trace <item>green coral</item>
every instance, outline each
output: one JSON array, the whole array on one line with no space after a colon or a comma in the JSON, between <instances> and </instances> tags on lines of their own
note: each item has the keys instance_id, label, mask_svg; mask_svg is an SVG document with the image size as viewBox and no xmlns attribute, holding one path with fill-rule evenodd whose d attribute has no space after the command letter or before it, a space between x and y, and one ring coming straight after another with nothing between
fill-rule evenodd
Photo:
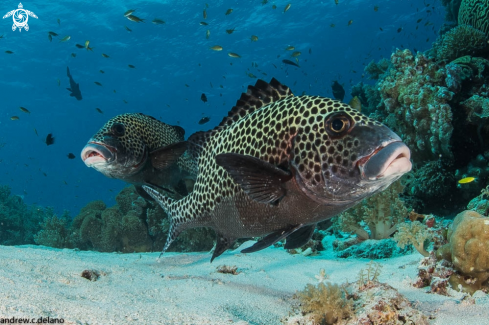
<instances>
[{"instance_id":1,"label":"green coral","mask_svg":"<svg viewBox=\"0 0 489 325\"><path fill-rule=\"evenodd\" d=\"M458 17L458 22L460 25L463 24L470 25L488 35L489 35L489 0L462 0L459 10Z\"/></svg>"},{"instance_id":2,"label":"green coral","mask_svg":"<svg viewBox=\"0 0 489 325\"><path fill-rule=\"evenodd\" d=\"M425 241L433 238L428 230L427 226L418 221L415 221L410 223L402 223L397 226L398 232L394 235L394 239L397 243L400 248L403 248L408 245L413 245L416 250L425 257L429 256L429 254L425 248Z\"/></svg>"},{"instance_id":3,"label":"green coral","mask_svg":"<svg viewBox=\"0 0 489 325\"><path fill-rule=\"evenodd\" d=\"M339 320L347 318L354 314L353 307L353 301L346 298L345 292L341 287L336 284L332 284L328 281L326 284L321 282L316 286L308 284L304 290L296 294L301 304L301 311L305 314L310 314L315 324L336 324Z\"/></svg>"},{"instance_id":4,"label":"green coral","mask_svg":"<svg viewBox=\"0 0 489 325\"><path fill-rule=\"evenodd\" d=\"M390 63L387 59L381 59L380 61L376 63L376 62L372 60L365 68L364 70L367 74L370 79L375 79L373 80L379 79L381 75L382 75L388 70Z\"/></svg>"},{"instance_id":5,"label":"green coral","mask_svg":"<svg viewBox=\"0 0 489 325\"><path fill-rule=\"evenodd\" d=\"M50 217L46 217L41 224L41 229L38 233L34 235L34 240L36 244L41 245L57 248L72 248L76 247L78 239L69 229L69 226L71 222L71 218L69 215L68 211L65 211L61 217L54 215Z\"/></svg>"},{"instance_id":6,"label":"green coral","mask_svg":"<svg viewBox=\"0 0 489 325\"><path fill-rule=\"evenodd\" d=\"M472 56L479 56L488 51L488 39L485 33L464 23L447 32L436 41L433 46L433 50L436 60L444 60L451 61L463 56L469 55Z\"/></svg>"},{"instance_id":7,"label":"green coral","mask_svg":"<svg viewBox=\"0 0 489 325\"><path fill-rule=\"evenodd\" d=\"M402 192L404 188L398 180L389 187L389 188L366 199L361 203L339 215L336 224L342 231L354 233L362 240L371 239L380 239L389 238L396 230L399 223L403 222L408 214L408 210L398 195ZM364 226L368 226L369 232L364 229Z\"/></svg>"},{"instance_id":8,"label":"green coral","mask_svg":"<svg viewBox=\"0 0 489 325\"><path fill-rule=\"evenodd\" d=\"M5 185L0 187L0 245L17 245L34 244L34 235L39 231L41 227L40 223L46 218L52 217L54 213L52 208L48 208L40 207L35 205L29 206L25 204L21 196L11 194L11 190L9 186Z\"/></svg>"}]
</instances>

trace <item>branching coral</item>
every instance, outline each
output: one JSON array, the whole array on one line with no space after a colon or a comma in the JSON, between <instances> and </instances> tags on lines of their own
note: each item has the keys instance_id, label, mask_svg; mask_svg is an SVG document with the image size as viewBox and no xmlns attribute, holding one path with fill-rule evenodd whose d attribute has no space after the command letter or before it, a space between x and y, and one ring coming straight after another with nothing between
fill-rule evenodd
<instances>
[{"instance_id":1,"label":"branching coral","mask_svg":"<svg viewBox=\"0 0 489 325\"><path fill-rule=\"evenodd\" d=\"M444 60L451 61L466 55L477 56L481 55L488 50L487 36L481 31L471 26L462 24L447 32L436 41L433 46L433 52L437 60Z\"/></svg>"},{"instance_id":2,"label":"branching coral","mask_svg":"<svg viewBox=\"0 0 489 325\"><path fill-rule=\"evenodd\" d=\"M66 210L65 213L60 217L54 215L50 217L45 218L41 224L41 230L34 236L34 240L36 244L58 248L72 248L76 247L77 243L77 237L72 234L69 230L69 224L71 223L71 219Z\"/></svg>"},{"instance_id":3,"label":"branching coral","mask_svg":"<svg viewBox=\"0 0 489 325\"><path fill-rule=\"evenodd\" d=\"M429 254L425 248L425 241L430 239L431 235L426 226L419 221L415 221L410 223L402 223L398 225L398 232L394 235L394 239L401 248L404 248L405 246L410 244L414 246L417 251L425 257L429 256Z\"/></svg>"},{"instance_id":4,"label":"branching coral","mask_svg":"<svg viewBox=\"0 0 489 325\"><path fill-rule=\"evenodd\" d=\"M337 224L341 230L354 233L361 239L381 239L388 238L397 230L397 224L401 223L409 213L402 200L399 199L399 194L403 191L403 187L399 181L394 183L386 190L380 193L376 194L365 200L360 204L346 211L338 216ZM364 223L368 228L370 233L365 230L363 226Z\"/></svg>"}]
</instances>

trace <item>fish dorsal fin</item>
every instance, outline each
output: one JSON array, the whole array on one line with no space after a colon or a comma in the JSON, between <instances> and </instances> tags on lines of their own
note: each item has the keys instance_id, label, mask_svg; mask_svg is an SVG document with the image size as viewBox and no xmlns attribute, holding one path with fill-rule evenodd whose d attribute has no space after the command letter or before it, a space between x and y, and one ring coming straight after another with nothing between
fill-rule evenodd
<instances>
[{"instance_id":1,"label":"fish dorsal fin","mask_svg":"<svg viewBox=\"0 0 489 325\"><path fill-rule=\"evenodd\" d=\"M224 117L218 126L211 130L206 132L199 132L195 133L189 137L188 142L192 145L194 153L198 156L201 150L210 137L220 130L232 124L238 120L262 107L278 101L290 96L294 96L290 88L282 84L274 78L268 83L260 79L259 79L254 86L248 86L247 92L242 94L234 107L228 112L228 116Z\"/></svg>"},{"instance_id":2,"label":"fish dorsal fin","mask_svg":"<svg viewBox=\"0 0 489 325\"><path fill-rule=\"evenodd\" d=\"M234 122L262 107L285 98L293 95L289 87L282 85L279 81L272 77L272 80L268 83L260 79L256 82L255 86L248 86L247 92L242 94L234 107L228 112L228 116L224 118L219 125L218 128L230 125Z\"/></svg>"}]
</instances>

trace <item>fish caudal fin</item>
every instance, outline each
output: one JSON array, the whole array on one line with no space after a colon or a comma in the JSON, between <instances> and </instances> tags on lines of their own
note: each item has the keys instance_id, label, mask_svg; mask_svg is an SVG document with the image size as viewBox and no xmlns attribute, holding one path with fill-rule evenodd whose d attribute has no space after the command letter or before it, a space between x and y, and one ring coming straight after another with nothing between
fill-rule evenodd
<instances>
[{"instance_id":1,"label":"fish caudal fin","mask_svg":"<svg viewBox=\"0 0 489 325\"><path fill-rule=\"evenodd\" d=\"M171 214L169 208L173 200L163 195L149 186L143 185L142 187L163 209L167 213L170 225L167 237L167 240L163 249L160 256L164 254L174 240L176 239L183 229L179 227L181 224L177 222L175 218Z\"/></svg>"}]
</instances>

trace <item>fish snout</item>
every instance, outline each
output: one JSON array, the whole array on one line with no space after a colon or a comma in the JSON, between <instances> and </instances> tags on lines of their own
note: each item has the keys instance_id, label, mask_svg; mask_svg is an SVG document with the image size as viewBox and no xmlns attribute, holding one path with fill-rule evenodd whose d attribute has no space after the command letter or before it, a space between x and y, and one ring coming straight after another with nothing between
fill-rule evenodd
<instances>
[{"instance_id":1,"label":"fish snout","mask_svg":"<svg viewBox=\"0 0 489 325\"><path fill-rule=\"evenodd\" d=\"M94 167L98 165L111 163L115 158L114 149L105 145L99 143L93 142L89 142L82 150L81 154L81 158L88 167Z\"/></svg>"},{"instance_id":2,"label":"fish snout","mask_svg":"<svg viewBox=\"0 0 489 325\"><path fill-rule=\"evenodd\" d=\"M397 178L411 170L412 166L410 159L410 151L406 144L400 141L395 141L383 146L381 146L375 150L372 154L362 159L358 163L362 176L367 179L371 180L391 178Z\"/></svg>"}]
</instances>

